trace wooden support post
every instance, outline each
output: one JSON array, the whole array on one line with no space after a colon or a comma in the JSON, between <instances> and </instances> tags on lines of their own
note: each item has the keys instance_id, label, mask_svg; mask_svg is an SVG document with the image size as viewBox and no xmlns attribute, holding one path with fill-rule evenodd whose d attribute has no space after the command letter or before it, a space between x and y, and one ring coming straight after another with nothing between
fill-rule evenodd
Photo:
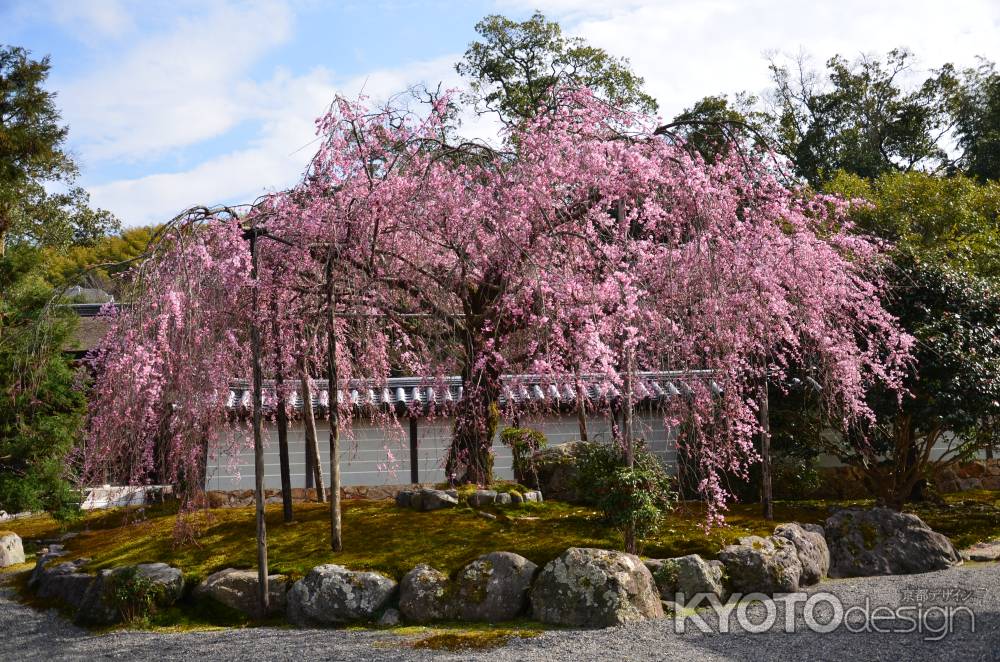
<instances>
[{"instance_id":1,"label":"wooden support post","mask_svg":"<svg viewBox=\"0 0 1000 662\"><path fill-rule=\"evenodd\" d=\"M411 414L409 418L409 440L410 450L411 482L414 484L419 483L419 466L418 443L418 419Z\"/></svg>"},{"instance_id":2,"label":"wooden support post","mask_svg":"<svg viewBox=\"0 0 1000 662\"><path fill-rule=\"evenodd\" d=\"M326 272L327 344L327 364L329 399L330 461L330 509L331 549L336 552L342 551L341 490L341 473L339 461L340 450L339 405L338 393L339 389L339 380L337 350L336 315L336 298L334 294L333 263L333 249L327 256Z\"/></svg>"},{"instance_id":3,"label":"wooden support post","mask_svg":"<svg viewBox=\"0 0 1000 662\"><path fill-rule=\"evenodd\" d=\"M269 611L268 563L264 499L264 459L262 433L262 377L260 333L258 322L259 312L258 289L258 262L256 246L257 236L255 231L251 230L249 236L252 267L251 277L254 283L252 289L250 339L253 367L253 422L255 473L255 491L258 574L258 617L263 619Z\"/></svg>"},{"instance_id":4,"label":"wooden support post","mask_svg":"<svg viewBox=\"0 0 1000 662\"><path fill-rule=\"evenodd\" d=\"M761 393L759 407L759 422L761 429L761 452L762 462L761 466L762 480L762 506L763 516L768 520L774 520L773 506L772 467L771 463L770 442L769 407L767 381L765 377Z\"/></svg>"}]
</instances>

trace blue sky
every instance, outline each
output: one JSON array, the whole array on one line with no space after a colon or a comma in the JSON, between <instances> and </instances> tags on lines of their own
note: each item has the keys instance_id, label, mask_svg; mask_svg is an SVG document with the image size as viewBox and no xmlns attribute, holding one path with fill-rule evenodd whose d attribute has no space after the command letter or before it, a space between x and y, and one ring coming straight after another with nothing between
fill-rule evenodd
<instances>
[{"instance_id":1,"label":"blue sky","mask_svg":"<svg viewBox=\"0 0 1000 662\"><path fill-rule=\"evenodd\" d=\"M570 32L631 61L667 118L707 94L745 90L758 93L767 87L767 53L782 57L808 51L817 65L837 52L851 57L904 45L918 53L920 67L933 68L948 61L971 66L977 54L1000 61L1000 3L995 0L849 0L801 2L786 0L578 0L411 1L333 2L317 0L234 1L0 0L0 43L17 44L52 57L51 83L70 128L70 145L83 169L82 181L96 204L114 211L127 226L160 221L193 204L243 202L296 181L312 152L313 122L337 93L383 98L417 83L460 85L452 67L475 36L474 23L493 12L523 19L538 7ZM492 131L489 122L471 122L467 130L486 137Z\"/></svg>"}]
</instances>

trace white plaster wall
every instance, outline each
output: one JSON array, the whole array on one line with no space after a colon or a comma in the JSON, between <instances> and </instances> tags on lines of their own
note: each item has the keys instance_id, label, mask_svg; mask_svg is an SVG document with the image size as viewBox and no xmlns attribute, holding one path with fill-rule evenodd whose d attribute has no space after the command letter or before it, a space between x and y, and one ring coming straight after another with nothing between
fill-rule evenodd
<instances>
[{"instance_id":1,"label":"white plaster wall","mask_svg":"<svg viewBox=\"0 0 1000 662\"><path fill-rule=\"evenodd\" d=\"M344 486L405 484L411 481L408 419L401 418L399 427L385 427L361 420L355 421L350 435L341 435L341 472ZM241 439L241 451L231 455L224 450L226 443L210 450L207 469L207 490L233 490L252 489L254 485L252 439L247 428L242 427L234 433ZM442 482L446 480L443 467L453 423L451 418L419 419L418 426L418 466L420 482ZM662 417L652 411L636 411L635 436L645 439L648 447L672 470L676 459L674 437L665 430ZM580 439L576 416L547 415L521 417L519 425L540 430L545 434L550 446ZM305 487L305 435L301 422L293 422L289 428L289 455L292 487ZM269 426L265 431L265 489L280 489L280 468L276 428ZM499 442L499 432L494 442L494 475L502 479L513 479L511 451ZM603 417L588 417L588 434L593 441L611 441L610 421ZM329 482L329 433L325 421L317 420L318 434L325 483ZM502 421L500 429L510 425L512 421Z\"/></svg>"}]
</instances>

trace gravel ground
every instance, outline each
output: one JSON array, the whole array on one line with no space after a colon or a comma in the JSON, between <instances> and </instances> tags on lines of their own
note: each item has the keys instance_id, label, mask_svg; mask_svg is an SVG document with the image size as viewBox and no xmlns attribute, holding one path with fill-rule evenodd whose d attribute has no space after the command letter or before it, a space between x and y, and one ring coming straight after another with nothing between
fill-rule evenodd
<instances>
[{"instance_id":1,"label":"gravel ground","mask_svg":"<svg viewBox=\"0 0 1000 662\"><path fill-rule=\"evenodd\" d=\"M896 606L916 603L965 606L975 613L975 632L971 631L969 615L961 614L955 620L954 631L939 641L927 641L928 633L850 633L843 627L825 635L809 631L798 608L793 633L783 632L783 604L776 604L777 624L773 630L759 635L740 631L734 617L734 633L718 634L719 619L705 615L713 633L701 633L690 621L684 634L676 633L671 619L602 630L552 630L532 639L515 639L505 647L487 651L434 652L410 648L414 637L382 631L308 630L261 628L184 633L118 632L96 636L69 624L54 612L40 613L11 601L8 588L0 591L0 660L76 660L119 659L207 661L212 660L336 660L374 662L385 660L486 660L501 662L547 660L578 662L585 660L836 660L840 661L887 660L898 662L913 660L1000 660L1000 564L982 564L919 575L829 581L810 590L834 593L846 607L863 604ZM759 622L765 613L763 604L751 602L750 613ZM883 628L904 627L902 620L879 623Z\"/></svg>"}]
</instances>

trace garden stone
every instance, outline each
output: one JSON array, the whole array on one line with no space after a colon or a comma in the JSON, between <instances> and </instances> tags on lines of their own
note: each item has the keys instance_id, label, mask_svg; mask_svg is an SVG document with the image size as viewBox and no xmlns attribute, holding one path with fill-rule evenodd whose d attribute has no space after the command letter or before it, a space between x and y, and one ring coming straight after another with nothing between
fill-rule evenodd
<instances>
[{"instance_id":1,"label":"garden stone","mask_svg":"<svg viewBox=\"0 0 1000 662\"><path fill-rule=\"evenodd\" d=\"M181 597L183 590L183 577L180 570L163 563L151 563L101 570L92 580L80 605L75 619L78 623L92 625L111 625L121 622L123 615L114 595L117 584L134 571L135 578L148 581L153 592L155 606L159 608L169 607Z\"/></svg>"},{"instance_id":2,"label":"garden stone","mask_svg":"<svg viewBox=\"0 0 1000 662\"><path fill-rule=\"evenodd\" d=\"M798 592L802 568L795 545L786 538L772 536L765 538L757 536L747 536L739 539L739 544L726 546L719 554L719 560L723 563L731 591L743 594L760 593L769 594Z\"/></svg>"},{"instance_id":3,"label":"garden stone","mask_svg":"<svg viewBox=\"0 0 1000 662\"><path fill-rule=\"evenodd\" d=\"M588 627L605 627L663 617L663 610L658 593L650 572L638 557L620 552L586 548L570 548L545 566L536 579L530 594L534 618L544 623Z\"/></svg>"},{"instance_id":4,"label":"garden stone","mask_svg":"<svg viewBox=\"0 0 1000 662\"><path fill-rule=\"evenodd\" d=\"M287 596L287 618L293 625L302 626L321 624L343 624L373 620L376 614L386 607L395 593L397 586L396 582L378 573L351 571L339 565L325 564L313 568L305 577L294 584Z\"/></svg>"},{"instance_id":5,"label":"garden stone","mask_svg":"<svg viewBox=\"0 0 1000 662\"><path fill-rule=\"evenodd\" d=\"M512 502L511 495L508 493L498 493L496 496L495 503L498 505L510 505Z\"/></svg>"},{"instance_id":6,"label":"garden stone","mask_svg":"<svg viewBox=\"0 0 1000 662\"><path fill-rule=\"evenodd\" d=\"M420 490L412 495L410 501L411 508L422 511L431 511L456 506L458 502L457 498L450 495L445 491L426 488Z\"/></svg>"},{"instance_id":7,"label":"garden stone","mask_svg":"<svg viewBox=\"0 0 1000 662\"><path fill-rule=\"evenodd\" d=\"M532 458L537 474L537 485L534 481L534 476L525 476L518 479L521 483L536 487L550 498L577 504L581 499L576 483L576 477L578 472L577 461L577 454L586 442L569 442L562 444L554 445L543 449L535 453Z\"/></svg>"},{"instance_id":8,"label":"garden stone","mask_svg":"<svg viewBox=\"0 0 1000 662\"><path fill-rule=\"evenodd\" d=\"M791 541L795 547L802 569L799 581L800 586L812 585L819 582L828 574L830 565L830 554L822 527L811 524L786 523L776 527L774 535Z\"/></svg>"},{"instance_id":9,"label":"garden stone","mask_svg":"<svg viewBox=\"0 0 1000 662\"><path fill-rule=\"evenodd\" d=\"M401 621L401 617L400 613L397 609L391 608L386 610L378 620L377 625L381 627L394 627L400 625Z\"/></svg>"},{"instance_id":10,"label":"garden stone","mask_svg":"<svg viewBox=\"0 0 1000 662\"><path fill-rule=\"evenodd\" d=\"M981 562L995 561L1000 559L1000 540L994 540L989 542L983 542L977 543L965 549L960 552L962 559L967 560Z\"/></svg>"},{"instance_id":11,"label":"garden stone","mask_svg":"<svg viewBox=\"0 0 1000 662\"><path fill-rule=\"evenodd\" d=\"M82 558L69 562L60 563L52 567L45 567L48 562L61 554L57 552L42 555L38 560L36 567L29 581L29 585L40 598L57 600L72 608L77 609L81 606L95 578L93 575L80 571L89 562L90 558Z\"/></svg>"},{"instance_id":12,"label":"garden stone","mask_svg":"<svg viewBox=\"0 0 1000 662\"><path fill-rule=\"evenodd\" d=\"M537 568L536 564L517 554L506 552L494 552L481 556L463 568L454 581L453 593L459 620L497 622L511 620L526 612L529 604L528 593Z\"/></svg>"},{"instance_id":13,"label":"garden stone","mask_svg":"<svg viewBox=\"0 0 1000 662\"><path fill-rule=\"evenodd\" d=\"M525 501L523 496L520 494L515 492L510 494L511 502L512 505L521 505Z\"/></svg>"},{"instance_id":14,"label":"garden stone","mask_svg":"<svg viewBox=\"0 0 1000 662\"><path fill-rule=\"evenodd\" d=\"M196 587L194 594L195 598L210 599L254 617L258 609L258 573L254 570L241 570L230 568L212 574ZM285 613L288 585L285 576L276 574L268 577L269 608L268 615Z\"/></svg>"},{"instance_id":15,"label":"garden stone","mask_svg":"<svg viewBox=\"0 0 1000 662\"><path fill-rule=\"evenodd\" d=\"M25 559L22 542L21 538L14 533L9 532L0 535L0 568L25 563Z\"/></svg>"},{"instance_id":16,"label":"garden stone","mask_svg":"<svg viewBox=\"0 0 1000 662\"><path fill-rule=\"evenodd\" d=\"M474 507L479 507L487 505L492 505L496 500L497 492L492 490L478 490L469 496L468 501L469 504Z\"/></svg>"},{"instance_id":17,"label":"garden stone","mask_svg":"<svg viewBox=\"0 0 1000 662\"><path fill-rule=\"evenodd\" d=\"M915 514L901 513L885 508L874 508L869 510L851 509L841 510L827 519L825 529L827 542L831 553L830 577L845 577L918 573L945 569L961 562L961 558L951 541L945 536L934 531Z\"/></svg>"},{"instance_id":18,"label":"garden stone","mask_svg":"<svg viewBox=\"0 0 1000 662\"><path fill-rule=\"evenodd\" d=\"M407 508L411 508L411 500L414 492L407 490L400 490L396 495L395 499L395 503L398 507Z\"/></svg>"},{"instance_id":19,"label":"garden stone","mask_svg":"<svg viewBox=\"0 0 1000 662\"><path fill-rule=\"evenodd\" d=\"M725 598L724 577L724 568L719 561L706 561L696 554L681 557L661 560L651 559L645 561L646 567L650 570L662 600L674 601L678 592L684 596L682 602L688 602L695 594L706 593L712 594L721 599Z\"/></svg>"},{"instance_id":20,"label":"garden stone","mask_svg":"<svg viewBox=\"0 0 1000 662\"><path fill-rule=\"evenodd\" d=\"M524 493L523 497L526 502L534 502L541 503L543 500L542 496L542 492L535 490L537 491L531 491Z\"/></svg>"},{"instance_id":21,"label":"garden stone","mask_svg":"<svg viewBox=\"0 0 1000 662\"><path fill-rule=\"evenodd\" d=\"M402 616L409 622L424 623L455 618L456 610L451 594L451 586L447 575L425 564L420 564L407 573L400 582L399 607Z\"/></svg>"}]
</instances>

